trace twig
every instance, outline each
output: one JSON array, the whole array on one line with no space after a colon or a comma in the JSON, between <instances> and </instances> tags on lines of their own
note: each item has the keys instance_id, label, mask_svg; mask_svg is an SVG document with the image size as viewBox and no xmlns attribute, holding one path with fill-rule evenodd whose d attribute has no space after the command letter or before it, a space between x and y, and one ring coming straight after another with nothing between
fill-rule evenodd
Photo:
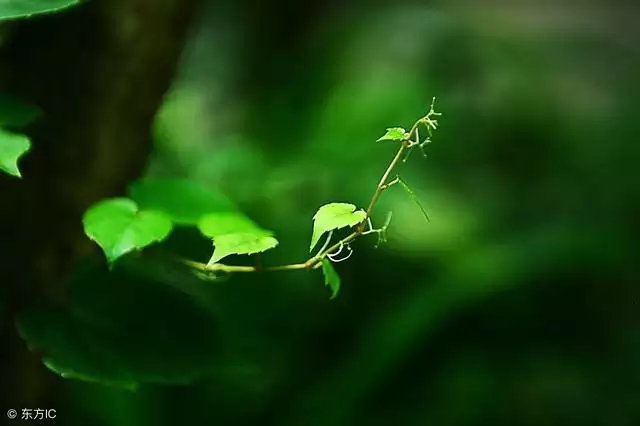
<instances>
[{"instance_id":1,"label":"twig","mask_svg":"<svg viewBox=\"0 0 640 426\"><path fill-rule=\"evenodd\" d=\"M317 268L326 257L333 254L338 249L348 244L360 236L370 232L365 232L365 225L370 222L370 216L383 191L392 185L399 182L404 185L399 176L389 182L389 177L395 168L401 161L404 153L408 155L416 145L422 147L419 137L418 128L420 124L426 125L429 133L436 128L437 122L430 117L440 115L434 111L435 98L433 98L430 110L427 114L415 122L405 137L400 143L400 147L384 172L368 205L364 219L357 226L354 232L328 247L332 234L330 233L324 245L318 253L303 263L298 263L269 267L241 266L228 265L220 263L207 264L185 259L180 260L186 265L199 271L231 273L240 272L268 272L313 269ZM415 133L416 141L411 140ZM386 222L384 229L388 226Z\"/></svg>"}]
</instances>

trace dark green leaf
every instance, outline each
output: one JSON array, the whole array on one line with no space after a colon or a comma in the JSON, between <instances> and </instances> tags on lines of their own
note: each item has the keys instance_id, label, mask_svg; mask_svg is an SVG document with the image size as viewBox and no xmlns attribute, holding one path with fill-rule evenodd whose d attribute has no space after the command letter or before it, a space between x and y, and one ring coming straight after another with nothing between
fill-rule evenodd
<instances>
[{"instance_id":1,"label":"dark green leaf","mask_svg":"<svg viewBox=\"0 0 640 426\"><path fill-rule=\"evenodd\" d=\"M42 115L42 111L38 108L6 94L0 94L0 126L7 127L21 127L31 123L36 120Z\"/></svg>"},{"instance_id":2,"label":"dark green leaf","mask_svg":"<svg viewBox=\"0 0 640 426\"><path fill-rule=\"evenodd\" d=\"M163 212L171 218L176 224L191 225L197 225L202 217L208 214L235 211L234 205L224 195L196 181L189 180L157 179L146 179L134 183L129 190L130 197L144 210L154 210Z\"/></svg>"},{"instance_id":3,"label":"dark green leaf","mask_svg":"<svg viewBox=\"0 0 640 426\"><path fill-rule=\"evenodd\" d=\"M70 290L68 306L56 306L47 302L32 306L20 315L16 323L19 333L31 349L44 353L43 362L49 369L66 378L132 388L141 383L187 383L210 374L219 359L216 319L207 308L192 297L161 282L143 278L138 274L133 274L118 264L112 272L102 267L93 266L74 276L68 285Z\"/></svg>"},{"instance_id":4,"label":"dark green leaf","mask_svg":"<svg viewBox=\"0 0 640 426\"><path fill-rule=\"evenodd\" d=\"M340 277L335 270L330 260L325 257L322 261L322 269L325 280L325 285L331 289L332 293L331 299L334 299L337 295L340 289L341 281Z\"/></svg>"},{"instance_id":5,"label":"dark green leaf","mask_svg":"<svg viewBox=\"0 0 640 426\"><path fill-rule=\"evenodd\" d=\"M155 211L141 211L134 201L124 198L115 198L102 201L94 205L85 213L83 220L85 233L103 249L110 264L125 254L134 250L143 248L157 241L161 241L169 235L172 229L172 224L170 220L165 214Z\"/></svg>"},{"instance_id":6,"label":"dark green leaf","mask_svg":"<svg viewBox=\"0 0 640 426\"><path fill-rule=\"evenodd\" d=\"M29 138L23 135L9 132L0 128L0 169L16 177L22 177L17 164L20 157L30 150L31 144Z\"/></svg>"}]
</instances>

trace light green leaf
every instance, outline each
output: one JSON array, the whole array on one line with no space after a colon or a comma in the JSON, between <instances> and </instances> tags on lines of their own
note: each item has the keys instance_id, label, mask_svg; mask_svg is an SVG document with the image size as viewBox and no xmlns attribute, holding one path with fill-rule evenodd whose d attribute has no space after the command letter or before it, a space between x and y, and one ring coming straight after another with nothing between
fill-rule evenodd
<instances>
[{"instance_id":1,"label":"light green leaf","mask_svg":"<svg viewBox=\"0 0 640 426\"><path fill-rule=\"evenodd\" d=\"M395 141L403 141L406 137L406 129L399 127L393 128L387 128L385 134L376 141L382 141L390 140Z\"/></svg>"},{"instance_id":2,"label":"light green leaf","mask_svg":"<svg viewBox=\"0 0 640 426\"><path fill-rule=\"evenodd\" d=\"M273 248L278 245L278 241L273 237L271 232L263 230L256 230L258 231L236 233L220 235L213 239L215 247L213 255L209 263L215 263L227 256L234 254L250 254L262 252Z\"/></svg>"},{"instance_id":3,"label":"light green leaf","mask_svg":"<svg viewBox=\"0 0 640 426\"><path fill-rule=\"evenodd\" d=\"M322 269L325 280L325 285L331 289L332 293L331 299L334 299L337 295L340 289L341 281L340 277L335 270L330 260L325 257L322 261Z\"/></svg>"},{"instance_id":4,"label":"light green leaf","mask_svg":"<svg viewBox=\"0 0 640 426\"><path fill-rule=\"evenodd\" d=\"M142 210L150 210L159 211L169 216L174 223L185 225L197 225L203 216L211 213L230 212L235 210L233 204L222 194L204 185L197 181L177 179L145 179L135 182L129 189L129 194Z\"/></svg>"},{"instance_id":5,"label":"light green leaf","mask_svg":"<svg viewBox=\"0 0 640 426\"><path fill-rule=\"evenodd\" d=\"M38 108L12 96L7 94L0 94L0 126L7 127L21 127L31 123L36 120L42 115L42 111Z\"/></svg>"},{"instance_id":6,"label":"light green leaf","mask_svg":"<svg viewBox=\"0 0 640 426\"><path fill-rule=\"evenodd\" d=\"M198 222L198 227L202 234L210 238L214 238L226 234L261 231L261 228L250 219L241 213L237 212L222 212L204 215Z\"/></svg>"},{"instance_id":7,"label":"light green leaf","mask_svg":"<svg viewBox=\"0 0 640 426\"><path fill-rule=\"evenodd\" d=\"M28 18L33 15L57 12L70 7L80 4L81 0L0 0L0 19Z\"/></svg>"},{"instance_id":8,"label":"light green leaf","mask_svg":"<svg viewBox=\"0 0 640 426\"><path fill-rule=\"evenodd\" d=\"M16 177L21 177L21 174L18 168L17 162L21 156L28 152L31 147L30 139L27 136L6 131L7 130L0 129L0 169Z\"/></svg>"},{"instance_id":9,"label":"light green leaf","mask_svg":"<svg viewBox=\"0 0 640 426\"><path fill-rule=\"evenodd\" d=\"M140 210L134 201L124 198L114 198L97 203L87 210L83 218L84 229L86 234L102 248L109 263L113 263L117 259L127 253L137 249L141 249L155 242L161 241L169 235L172 229L171 219L161 212Z\"/></svg>"},{"instance_id":10,"label":"light green leaf","mask_svg":"<svg viewBox=\"0 0 640 426\"><path fill-rule=\"evenodd\" d=\"M419 207L423 215L428 222L430 222L430 218L417 196L404 180L398 176L398 181L409 196L412 201Z\"/></svg>"},{"instance_id":11,"label":"light green leaf","mask_svg":"<svg viewBox=\"0 0 640 426\"><path fill-rule=\"evenodd\" d=\"M310 252L325 232L350 226L354 226L362 222L366 217L366 213L362 210L357 210L355 205L347 203L331 203L320 207L314 216L314 224L310 247Z\"/></svg>"}]
</instances>

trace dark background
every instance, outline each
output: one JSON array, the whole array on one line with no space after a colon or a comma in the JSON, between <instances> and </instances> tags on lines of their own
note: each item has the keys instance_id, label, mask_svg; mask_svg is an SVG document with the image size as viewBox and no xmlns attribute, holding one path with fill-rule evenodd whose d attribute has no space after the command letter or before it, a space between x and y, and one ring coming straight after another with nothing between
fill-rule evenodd
<instances>
[{"instance_id":1,"label":"dark background","mask_svg":"<svg viewBox=\"0 0 640 426\"><path fill-rule=\"evenodd\" d=\"M35 148L22 163L24 181L2 177L4 239L1 260L7 290L3 379L7 408L56 408L57 424L121 426L196 424L306 426L378 425L631 426L640 424L640 274L636 271L640 185L638 43L637 12L631 2L547 1L365 1L261 2L253 0L192 2L93 1L65 13L11 24L11 39L1 46L2 85L45 109L44 121L32 129ZM95 347L121 356L127 344L160 335L175 344L139 351L139 365L187 365L200 374L188 385L142 383L137 391L56 377L15 335L10 316L37 297L67 300L67 277L100 258L97 248L82 235L81 214L94 201L121 193L139 175L190 178L226 194L254 220L277 233L281 246L262 257L266 265L305 261L313 214L320 205L337 200L365 207L395 148L375 141L387 127L408 126L427 111L433 95L443 115L425 161L415 154L400 171L430 212L431 224L398 186L385 192L374 214L374 223L393 210L388 243L375 250L375 237L359 239L351 260L335 266L342 277L342 292L332 301L319 273L299 272L234 276L224 282L200 282L184 267L150 254L111 274L102 265L78 274L71 290L92 295L110 315L145 319L148 328L127 326L120 345ZM162 248L206 262L212 246L194 230L179 229ZM199 320L189 306L196 306L208 320Z\"/></svg>"}]
</instances>

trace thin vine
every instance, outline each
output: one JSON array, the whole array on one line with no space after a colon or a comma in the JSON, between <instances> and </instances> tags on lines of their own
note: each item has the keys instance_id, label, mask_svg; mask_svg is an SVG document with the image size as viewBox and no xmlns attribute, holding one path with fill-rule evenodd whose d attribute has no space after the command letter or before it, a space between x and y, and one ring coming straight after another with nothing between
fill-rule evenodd
<instances>
[{"instance_id":1,"label":"thin vine","mask_svg":"<svg viewBox=\"0 0 640 426\"><path fill-rule=\"evenodd\" d=\"M286 271L310 269L316 269L323 265L323 260L328 259L334 262L341 262L351 256L352 250L350 244L359 237L373 233L378 234L378 245L386 241L386 232L392 216L390 211L383 226L379 228L372 227L371 216L374 208L383 192L399 182L420 208L426 219L430 220L426 212L407 184L397 174L393 179L389 178L400 162L406 162L414 148L418 147L426 158L425 145L431 142L432 132L437 129L438 122L434 117L442 115L434 110L435 98L433 98L430 108L427 114L416 121L408 132L401 128L388 128L386 134L377 141L389 140L399 142L399 147L395 155L386 168L373 194L366 210L352 233L330 245L333 230L329 232L328 236L324 244L317 254L303 262L269 267L232 265L216 262L203 263L186 259L181 260L184 264L198 271L212 273L238 273L272 271ZM426 127L428 136L421 140L419 130L421 126ZM345 258L336 258L345 248L348 252Z\"/></svg>"}]
</instances>

